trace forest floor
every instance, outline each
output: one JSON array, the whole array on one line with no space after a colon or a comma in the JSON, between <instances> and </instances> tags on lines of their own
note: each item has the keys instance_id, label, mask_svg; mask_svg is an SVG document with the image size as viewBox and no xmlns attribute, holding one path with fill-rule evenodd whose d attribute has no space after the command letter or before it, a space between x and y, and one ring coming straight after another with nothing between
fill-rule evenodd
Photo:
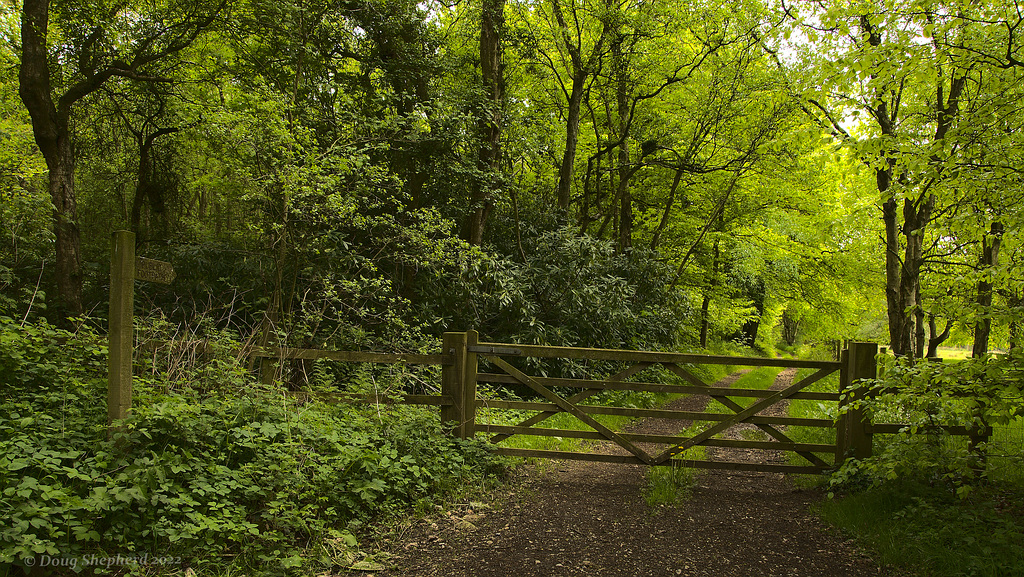
<instances>
[{"instance_id":1,"label":"forest floor","mask_svg":"<svg viewBox=\"0 0 1024 577\"><path fill-rule=\"evenodd\" d=\"M644 501L645 478L643 466L575 461L552 461L523 466L514 481L484 504L468 504L443 516L419 520L392 536L384 545L390 569L378 574L393 577L500 577L769 576L896 576L900 573L876 565L862 550L818 519L809 509L823 498L821 490L801 488L782 474L702 470L689 498L677 505L651 507ZM739 449L708 448L708 457L716 460L785 462L785 455ZM645 419L629 429L647 434L672 434L688 426L687 422ZM665 407L680 410L703 410L704 399L684 396ZM795 370L781 371L772 388L782 388L792 381ZM616 445L601 443L593 445L593 452L623 453ZM781 414L786 408L778 404L762 414ZM743 427L734 427L726 435L739 438ZM733 375L715 385L728 386L739 376Z\"/></svg>"}]
</instances>

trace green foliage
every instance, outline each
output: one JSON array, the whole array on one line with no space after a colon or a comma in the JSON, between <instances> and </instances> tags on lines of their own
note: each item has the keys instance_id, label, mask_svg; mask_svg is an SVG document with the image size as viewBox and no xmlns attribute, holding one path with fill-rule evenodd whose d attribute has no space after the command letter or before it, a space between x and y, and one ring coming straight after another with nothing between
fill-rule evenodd
<instances>
[{"instance_id":1,"label":"green foliage","mask_svg":"<svg viewBox=\"0 0 1024 577\"><path fill-rule=\"evenodd\" d=\"M986 425L1007 425L1024 412L1022 385L1024 354L1017 348L1010 353L969 359L953 363L918 361L882 357L881 378L860 384L870 394L862 401L850 405L863 405L875 423L892 422L906 425L901 432L877 444L875 455L862 461L849 460L832 480L837 485L853 482L867 483L874 487L900 478L941 484L954 488L961 494L967 494L975 482L984 477L975 473L982 467L981 454L992 452L991 443L984 443L972 452L965 438L952 436L941 427L959 425L974 428L980 433ZM1019 467L1022 458L1019 454L1014 458Z\"/></svg>"},{"instance_id":2,"label":"green foliage","mask_svg":"<svg viewBox=\"0 0 1024 577\"><path fill-rule=\"evenodd\" d=\"M425 284L421 290L421 318L432 319L439 327L476 327L486 340L569 346L644 349L672 348L684 340L683 327L690 310L678 296L665 288L669 271L641 250L625 255L618 254L611 243L563 229L523 238L523 252L519 258L499 258L477 251L458 254L456 276Z\"/></svg>"},{"instance_id":3,"label":"green foliage","mask_svg":"<svg viewBox=\"0 0 1024 577\"><path fill-rule=\"evenodd\" d=\"M0 342L0 372L4 393L0 408L0 516L11 521L0 530L0 566L23 565L26 559L46 555L81 558L86 555L141 554L178 556L196 568L221 564L229 557L238 568L263 574L286 574L290 567L331 567L332 561L316 549L344 532L356 532L369 523L500 473L501 468L481 447L445 436L435 414L419 409L362 410L312 401L297 403L254 383L206 397L187 387L172 394L141 381L136 383L136 408L117 434L108 439L105 423L105 380L79 377L102 373L88 361L103 356L91 333L68 334L44 325L20 327L4 319ZM83 372L67 371L61 360L80 358Z\"/></svg>"},{"instance_id":4,"label":"green foliage","mask_svg":"<svg viewBox=\"0 0 1024 577\"><path fill-rule=\"evenodd\" d=\"M672 506L686 501L692 494L697 485L698 470L676 464L666 466L650 467L645 471L646 485L643 492L644 499L649 507L664 505ZM705 451L704 447L692 447L681 453L678 458L684 459L703 460ZM686 435L693 434L687 431Z\"/></svg>"}]
</instances>

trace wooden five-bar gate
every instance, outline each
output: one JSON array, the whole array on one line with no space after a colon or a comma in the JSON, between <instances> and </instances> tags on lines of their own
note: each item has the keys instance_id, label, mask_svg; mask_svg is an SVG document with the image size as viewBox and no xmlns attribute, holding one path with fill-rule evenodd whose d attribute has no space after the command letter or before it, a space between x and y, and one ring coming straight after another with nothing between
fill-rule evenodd
<instances>
[{"instance_id":1,"label":"wooden five-bar gate","mask_svg":"<svg viewBox=\"0 0 1024 577\"><path fill-rule=\"evenodd\" d=\"M657 465L681 465L689 467L819 474L834 467L848 455L870 456L872 425L866 422L853 394L855 380L875 377L877 344L852 342L839 361L825 361L701 355L682 353L577 348L477 342L477 332L445 334L443 348L453 362L443 368L441 395L452 402L441 406L442 419L454 423L453 433L467 439L482 431L488 434L494 452L502 455ZM812 373L778 391L719 387L704 382L689 369L700 364L811 369ZM655 409L645 409L583 404L586 399L608 389L707 396L731 410L732 414ZM528 357L624 363L626 368L603 380L532 377L512 364L511 359ZM688 437L623 433L611 430L592 416L600 414L642 418L672 419L708 424L695 434ZM612 441L629 454L617 455L504 447L499 443L514 435L534 435ZM688 449L695 446L724 447L796 452L806 464L787 465L764 462L728 462L677 458ZM799 399L852 404L837 420L761 415L769 408L783 401ZM477 395L477 383L525 386L544 401L520 401L484 398ZM835 444L795 443L781 428L788 426L837 428ZM514 426L482 423L476 418L479 407L537 412ZM657 364L684 380L685 385L630 381L631 377ZM719 433L742 423L750 423L772 439L768 441L718 438ZM538 426L559 412L568 413L593 430L550 429ZM805 391L809 386L838 371L839 389L827 392ZM493 368L494 372L480 372L481 359ZM745 407L734 398L754 398L753 403ZM571 395L559 394L562 390L579 391ZM654 451L640 445L661 447Z\"/></svg>"}]
</instances>

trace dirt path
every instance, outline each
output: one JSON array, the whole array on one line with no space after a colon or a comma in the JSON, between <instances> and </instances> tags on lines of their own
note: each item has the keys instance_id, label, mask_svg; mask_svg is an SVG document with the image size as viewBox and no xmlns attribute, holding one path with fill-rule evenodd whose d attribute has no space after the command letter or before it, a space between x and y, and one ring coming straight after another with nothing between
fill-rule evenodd
<instances>
[{"instance_id":1,"label":"dirt path","mask_svg":"<svg viewBox=\"0 0 1024 577\"><path fill-rule=\"evenodd\" d=\"M434 576L454 577L587 576L604 577L663 576L863 576L896 575L875 566L872 561L809 513L809 506L822 498L819 491L797 489L781 474L702 471L692 497L681 506L651 508L643 501L644 470L642 466L557 460L525 467L509 490L484 507L466 508L448 517L419 522L391 546L395 567L382 574L393 577ZM633 430L655 434L673 434L689 423L649 419L640 422ZM721 460L752 460L756 457L740 449L715 449L714 458ZM666 407L679 410L700 410L704 401L687 396ZM782 371L773 388L783 387L791 381L795 371ZM618 447L598 446L594 451L611 452ZM717 386L730 385L739 375L733 375L731 380L719 382ZM781 454L768 459L785 460Z\"/></svg>"}]
</instances>

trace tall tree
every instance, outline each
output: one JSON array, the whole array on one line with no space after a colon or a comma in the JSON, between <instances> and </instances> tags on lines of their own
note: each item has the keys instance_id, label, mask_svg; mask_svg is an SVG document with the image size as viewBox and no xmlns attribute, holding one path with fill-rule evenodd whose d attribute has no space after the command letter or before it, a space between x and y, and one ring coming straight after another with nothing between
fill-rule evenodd
<instances>
[{"instance_id":1,"label":"tall tree","mask_svg":"<svg viewBox=\"0 0 1024 577\"><path fill-rule=\"evenodd\" d=\"M481 245L487 219L493 205L493 189L500 179L502 156L502 137L505 102L504 55L503 39L505 18L504 14L505 0L482 0L479 41L480 69L485 98L478 117L478 128L480 143L477 167L481 174L474 184L470 200L473 208L469 222L467 240L472 244Z\"/></svg>"},{"instance_id":2,"label":"tall tree","mask_svg":"<svg viewBox=\"0 0 1024 577\"><path fill-rule=\"evenodd\" d=\"M227 0L205 5L201 0L173 2L148 12L139 6L78 4L52 6L50 0L25 0L21 20L22 45L19 94L31 117L35 139L48 167L48 189L54 208L53 219L57 292L61 315L77 315L83 312L81 239L75 183L76 152L74 147L73 116L75 105L113 79L141 82L173 82L161 66L171 56L189 47L201 33L211 26ZM60 52L52 59L51 18L56 14L63 40Z\"/></svg>"},{"instance_id":3,"label":"tall tree","mask_svg":"<svg viewBox=\"0 0 1024 577\"><path fill-rule=\"evenodd\" d=\"M593 76L606 48L606 44L614 29L607 17L609 13L605 6L586 5L586 1L569 0L568 11L563 6L563 0L549 0L555 46L555 54L544 54L544 60L556 76L565 100L564 124L565 128L564 146L561 160L558 165L558 177L556 195L558 209L564 213L569 210L579 137L582 106Z\"/></svg>"},{"instance_id":4,"label":"tall tree","mask_svg":"<svg viewBox=\"0 0 1024 577\"><path fill-rule=\"evenodd\" d=\"M965 191L954 185L974 147L970 126L992 124L992 111L979 103L988 95L992 77L980 57L967 47L990 35L993 24L979 18L984 8L954 2L898 3L883 5L831 3L821 5L824 9L809 8L812 16L803 19L794 7L783 6L786 14L797 20L800 36L812 40L807 60L794 65L791 77L805 112L871 167L880 204L884 235L887 308L890 343L896 355L924 355L925 317L920 302L922 270L934 245L929 243L929 230L936 218L949 211ZM855 131L849 127L854 118L866 118ZM796 66L816 71L811 76L796 72Z\"/></svg>"}]
</instances>

